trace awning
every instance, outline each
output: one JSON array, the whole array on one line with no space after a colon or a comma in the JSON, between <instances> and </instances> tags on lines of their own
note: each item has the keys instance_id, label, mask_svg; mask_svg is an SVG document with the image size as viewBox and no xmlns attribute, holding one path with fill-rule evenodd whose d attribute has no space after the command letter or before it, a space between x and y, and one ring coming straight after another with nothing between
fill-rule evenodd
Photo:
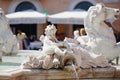
<instances>
[{"instance_id":1,"label":"awning","mask_svg":"<svg viewBox=\"0 0 120 80\"><path fill-rule=\"evenodd\" d=\"M46 16L42 13L36 11L30 10L26 11L24 11L12 13L6 15L6 16L8 19L10 24L33 24L34 23L39 24L46 23Z\"/></svg>"},{"instance_id":2,"label":"awning","mask_svg":"<svg viewBox=\"0 0 120 80\"><path fill-rule=\"evenodd\" d=\"M55 24L84 24L84 19L87 14L87 12L85 11L66 11L64 12L63 12L51 15L48 16L48 21Z\"/></svg>"}]
</instances>

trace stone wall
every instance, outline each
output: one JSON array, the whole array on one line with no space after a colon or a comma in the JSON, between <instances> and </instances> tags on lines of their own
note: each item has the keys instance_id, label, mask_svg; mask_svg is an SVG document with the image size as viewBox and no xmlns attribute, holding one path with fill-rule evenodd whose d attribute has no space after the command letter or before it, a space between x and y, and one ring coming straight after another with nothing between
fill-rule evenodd
<instances>
[{"instance_id":1,"label":"stone wall","mask_svg":"<svg viewBox=\"0 0 120 80\"><path fill-rule=\"evenodd\" d=\"M0 73L0 80L75 80L73 79L77 80L79 78L77 78L75 73L67 70L67 68L64 70L57 70L53 69L49 70L37 69L27 69L19 70L21 69L13 70L9 71ZM102 80L100 79L105 80L119 80L120 78L120 67L117 66L115 69L115 67L101 68L97 68L85 69L81 69L77 70L77 74L78 74L80 80Z\"/></svg>"}]
</instances>

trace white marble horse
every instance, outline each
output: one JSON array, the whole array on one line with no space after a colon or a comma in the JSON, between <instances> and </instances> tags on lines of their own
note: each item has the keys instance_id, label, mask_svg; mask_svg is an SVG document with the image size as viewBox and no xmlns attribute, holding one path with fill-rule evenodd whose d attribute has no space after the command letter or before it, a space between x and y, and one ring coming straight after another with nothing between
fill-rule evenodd
<instances>
[{"instance_id":1,"label":"white marble horse","mask_svg":"<svg viewBox=\"0 0 120 80\"><path fill-rule=\"evenodd\" d=\"M109 60L113 60L115 58L120 55L120 43L116 43L116 40L112 30L113 29L109 27L103 22L107 19L112 18L118 15L119 15L120 12L119 9L110 8L106 7L102 4L98 4L95 6L93 6L89 8L87 16L85 18L84 24L87 35L86 36L82 36L78 37L77 41L73 39L67 38L65 40L70 46L75 54L76 59L80 61L78 64L78 66L81 66L83 68L99 67L105 67L110 66L108 62ZM80 56L78 55L79 53L80 55ZM79 45L78 43L79 41Z\"/></svg>"},{"instance_id":2,"label":"white marble horse","mask_svg":"<svg viewBox=\"0 0 120 80\"><path fill-rule=\"evenodd\" d=\"M17 40L15 35L13 35L13 34L8 23L8 21L4 14L3 10L0 8L0 59L2 59L2 54L9 55L13 53L17 53L17 49L18 51L17 46Z\"/></svg>"},{"instance_id":3,"label":"white marble horse","mask_svg":"<svg viewBox=\"0 0 120 80\"><path fill-rule=\"evenodd\" d=\"M100 3L95 6L93 6L89 8L87 16L85 17L84 24L87 35L88 42L87 40L86 44L87 46L91 51L92 52L95 54L99 55L101 54L105 56L107 56L105 57L109 60L112 60L120 55L120 45L119 41L117 44L116 41L115 36L114 36L112 28L108 27L108 25L106 25L104 21L107 19L114 18L116 18L117 15L120 15L120 10L118 9L117 9L106 7L104 6L106 5Z\"/></svg>"}]
</instances>

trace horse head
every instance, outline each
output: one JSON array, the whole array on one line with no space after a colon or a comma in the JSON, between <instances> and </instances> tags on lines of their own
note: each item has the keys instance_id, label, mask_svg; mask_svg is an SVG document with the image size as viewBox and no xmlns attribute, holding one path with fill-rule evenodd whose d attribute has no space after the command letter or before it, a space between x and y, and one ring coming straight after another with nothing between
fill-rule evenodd
<instances>
[{"instance_id":1,"label":"horse head","mask_svg":"<svg viewBox=\"0 0 120 80\"><path fill-rule=\"evenodd\" d=\"M91 6L88 11L88 15L91 23L94 23L95 21L99 22L104 21L107 19L113 18L117 18L118 15L120 15L120 10L118 9L113 8L105 7L105 5L101 3L99 3L95 6Z\"/></svg>"}]
</instances>

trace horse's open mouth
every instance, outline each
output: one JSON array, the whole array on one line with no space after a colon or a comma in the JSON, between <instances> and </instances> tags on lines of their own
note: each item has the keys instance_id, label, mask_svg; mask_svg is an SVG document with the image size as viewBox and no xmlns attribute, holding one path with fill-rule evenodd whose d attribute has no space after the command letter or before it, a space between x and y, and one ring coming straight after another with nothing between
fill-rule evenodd
<instances>
[{"instance_id":1,"label":"horse's open mouth","mask_svg":"<svg viewBox=\"0 0 120 80\"><path fill-rule=\"evenodd\" d=\"M115 14L114 19L108 20L104 20L104 23L110 27L112 27L111 20L112 22L120 18L120 15L116 15Z\"/></svg>"},{"instance_id":2,"label":"horse's open mouth","mask_svg":"<svg viewBox=\"0 0 120 80\"><path fill-rule=\"evenodd\" d=\"M112 27L111 23L105 20L104 22L107 26Z\"/></svg>"},{"instance_id":3,"label":"horse's open mouth","mask_svg":"<svg viewBox=\"0 0 120 80\"><path fill-rule=\"evenodd\" d=\"M120 15L115 15L114 18L116 20L120 18Z\"/></svg>"},{"instance_id":4,"label":"horse's open mouth","mask_svg":"<svg viewBox=\"0 0 120 80\"><path fill-rule=\"evenodd\" d=\"M115 15L114 18L115 20L119 18L120 15Z\"/></svg>"}]
</instances>

